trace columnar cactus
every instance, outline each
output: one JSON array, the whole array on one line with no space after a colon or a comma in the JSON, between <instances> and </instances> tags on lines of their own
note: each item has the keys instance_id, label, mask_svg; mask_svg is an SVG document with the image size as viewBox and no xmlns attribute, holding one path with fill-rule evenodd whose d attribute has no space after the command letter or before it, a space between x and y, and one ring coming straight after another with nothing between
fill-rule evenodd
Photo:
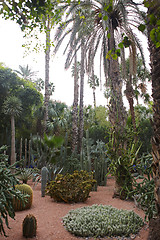
<instances>
[{"instance_id":1,"label":"columnar cactus","mask_svg":"<svg viewBox=\"0 0 160 240\"><path fill-rule=\"evenodd\" d=\"M41 196L44 197L45 197L45 189L48 179L49 172L47 168L48 167L43 167L41 170Z\"/></svg>"},{"instance_id":2,"label":"columnar cactus","mask_svg":"<svg viewBox=\"0 0 160 240\"><path fill-rule=\"evenodd\" d=\"M28 215L24 218L22 228L23 226L23 236L27 238L32 238L36 236L37 225L37 221L34 215L30 214Z\"/></svg>"}]
</instances>

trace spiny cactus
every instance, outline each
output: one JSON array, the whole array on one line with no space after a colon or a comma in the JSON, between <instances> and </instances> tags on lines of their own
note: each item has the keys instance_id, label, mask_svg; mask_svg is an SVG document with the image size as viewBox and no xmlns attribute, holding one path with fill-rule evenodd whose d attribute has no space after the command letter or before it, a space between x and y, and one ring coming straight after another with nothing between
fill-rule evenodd
<instances>
[{"instance_id":1,"label":"spiny cactus","mask_svg":"<svg viewBox=\"0 0 160 240\"><path fill-rule=\"evenodd\" d=\"M43 167L41 170L41 196L44 197L45 197L45 190L48 179L48 176L49 172L47 168L48 167Z\"/></svg>"},{"instance_id":2,"label":"spiny cactus","mask_svg":"<svg viewBox=\"0 0 160 240\"><path fill-rule=\"evenodd\" d=\"M25 184L20 184L18 185L17 186L16 184L15 189L20 191L22 193L29 196L26 197L26 199L27 197L26 202L22 202L22 200L15 198L13 200L13 207L15 211L19 211L31 208L32 203L33 199L33 191L31 187L29 185Z\"/></svg>"},{"instance_id":3,"label":"spiny cactus","mask_svg":"<svg viewBox=\"0 0 160 240\"><path fill-rule=\"evenodd\" d=\"M22 228L23 226L23 236L27 238L32 238L36 236L37 224L37 220L34 215L30 214L28 215L24 218Z\"/></svg>"}]
</instances>

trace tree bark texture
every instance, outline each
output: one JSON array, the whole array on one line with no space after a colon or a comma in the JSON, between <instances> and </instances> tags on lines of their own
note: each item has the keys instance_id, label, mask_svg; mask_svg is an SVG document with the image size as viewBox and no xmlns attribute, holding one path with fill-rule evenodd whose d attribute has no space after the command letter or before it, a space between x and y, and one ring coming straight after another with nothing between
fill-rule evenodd
<instances>
[{"instance_id":1,"label":"tree bark texture","mask_svg":"<svg viewBox=\"0 0 160 240\"><path fill-rule=\"evenodd\" d=\"M109 63L109 75L110 83L111 95L109 111L109 118L111 125L118 134L118 132L122 133L126 124L126 112L123 104L122 95L122 80L120 77L118 60L115 60L111 57L110 56ZM112 24L112 20L110 20L109 27L110 39L108 39L108 51L113 49L115 48L115 44L114 31Z\"/></svg>"},{"instance_id":2,"label":"tree bark texture","mask_svg":"<svg viewBox=\"0 0 160 240\"><path fill-rule=\"evenodd\" d=\"M153 108L153 132L152 145L153 167L153 174L155 185L155 190L154 190L158 215L156 221L158 222L160 219L160 47L158 48L157 49L150 38L150 32L156 27L152 21L151 25L148 18L148 30L149 48L150 52L151 72L152 86ZM157 19L160 19L160 5L159 1L150 1L150 5L148 8L148 15L149 17L152 13ZM154 228L149 233L148 239L151 240L160 239L160 231L158 232L159 228L158 226L158 230L155 225ZM151 225L152 218L150 221L150 227Z\"/></svg>"},{"instance_id":3,"label":"tree bark texture","mask_svg":"<svg viewBox=\"0 0 160 240\"><path fill-rule=\"evenodd\" d=\"M80 99L79 116L79 143L78 150L80 153L82 146L82 142L84 126L83 112L84 90L84 72L85 74L84 65L85 49L84 44L84 40L82 37L81 44L81 63L80 80Z\"/></svg>"},{"instance_id":4,"label":"tree bark texture","mask_svg":"<svg viewBox=\"0 0 160 240\"><path fill-rule=\"evenodd\" d=\"M50 95L49 80L49 71L50 55L50 29L51 31L50 26L50 21L49 16L47 21L46 38L46 42L45 59L45 92L44 109L44 134L46 131L46 126L48 118L48 107Z\"/></svg>"},{"instance_id":5,"label":"tree bark texture","mask_svg":"<svg viewBox=\"0 0 160 240\"><path fill-rule=\"evenodd\" d=\"M75 68L74 77L74 99L73 104L72 121L72 152L74 152L78 146L78 95L79 93L78 88L79 90L78 80L77 63L77 58L75 53L75 60L74 58L75 65L74 63Z\"/></svg>"},{"instance_id":6,"label":"tree bark texture","mask_svg":"<svg viewBox=\"0 0 160 240\"><path fill-rule=\"evenodd\" d=\"M13 165L16 161L15 145L15 120L13 114L11 117L11 165Z\"/></svg>"}]
</instances>

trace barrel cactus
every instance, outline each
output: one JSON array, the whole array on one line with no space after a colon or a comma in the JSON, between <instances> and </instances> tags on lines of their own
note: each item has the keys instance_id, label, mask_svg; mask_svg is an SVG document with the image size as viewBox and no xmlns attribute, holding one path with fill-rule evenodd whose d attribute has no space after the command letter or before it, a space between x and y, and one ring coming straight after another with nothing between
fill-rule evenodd
<instances>
[{"instance_id":1,"label":"barrel cactus","mask_svg":"<svg viewBox=\"0 0 160 240\"><path fill-rule=\"evenodd\" d=\"M23 203L21 199L14 198L13 201L13 207L15 211L19 211L31 208L32 203L33 199L33 191L31 187L29 185L25 184L19 184L15 186L15 189L20 191L22 193L26 195L27 195L25 203L24 201Z\"/></svg>"},{"instance_id":2,"label":"barrel cactus","mask_svg":"<svg viewBox=\"0 0 160 240\"><path fill-rule=\"evenodd\" d=\"M48 176L49 172L47 168L48 167L43 167L41 170L41 196L44 197L45 197L45 190L48 179Z\"/></svg>"},{"instance_id":3,"label":"barrel cactus","mask_svg":"<svg viewBox=\"0 0 160 240\"><path fill-rule=\"evenodd\" d=\"M24 218L22 228L23 226L23 236L27 238L32 238L36 236L37 225L37 221L35 216L31 214L29 214Z\"/></svg>"}]
</instances>

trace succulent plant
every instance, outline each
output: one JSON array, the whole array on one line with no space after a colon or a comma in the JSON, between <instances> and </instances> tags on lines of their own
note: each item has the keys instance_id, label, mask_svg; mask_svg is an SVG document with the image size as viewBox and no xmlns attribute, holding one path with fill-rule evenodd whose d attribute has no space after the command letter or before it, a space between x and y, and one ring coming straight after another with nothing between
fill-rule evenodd
<instances>
[{"instance_id":1,"label":"succulent plant","mask_svg":"<svg viewBox=\"0 0 160 240\"><path fill-rule=\"evenodd\" d=\"M45 190L48 179L49 172L47 168L48 167L43 167L41 170L41 196L44 197L45 197Z\"/></svg>"},{"instance_id":2,"label":"succulent plant","mask_svg":"<svg viewBox=\"0 0 160 240\"><path fill-rule=\"evenodd\" d=\"M32 203L33 199L33 191L31 187L29 185L25 184L17 184L19 185L15 185L15 189L18 190L25 195L27 195L26 199L27 200L23 201L20 199L14 198L13 201L13 207L15 211L19 211L31 208Z\"/></svg>"},{"instance_id":3,"label":"succulent plant","mask_svg":"<svg viewBox=\"0 0 160 240\"><path fill-rule=\"evenodd\" d=\"M48 195L56 201L58 202L63 201L67 203L78 202L82 202L86 201L89 197L89 193L91 192L93 187L96 182L97 181L93 179L93 174L91 171L90 173L82 170L80 171L76 171L75 170L73 174L66 173L68 174L62 175L63 174L58 174L55 180L56 181L52 181L47 185L46 190L46 194Z\"/></svg>"},{"instance_id":4,"label":"succulent plant","mask_svg":"<svg viewBox=\"0 0 160 240\"><path fill-rule=\"evenodd\" d=\"M64 217L63 216L63 221L64 225L68 231L76 235L76 236L87 237L103 237L108 236L106 237L119 236L124 236L128 237L131 234L136 234L144 224L142 218L135 213L136 212L125 210L121 210L111 207L113 206L101 205L91 205L93 206L89 206L75 209L76 210L70 210L68 214Z\"/></svg>"},{"instance_id":5,"label":"succulent plant","mask_svg":"<svg viewBox=\"0 0 160 240\"><path fill-rule=\"evenodd\" d=\"M37 221L35 216L31 214L28 215L24 218L22 228L23 226L23 236L27 238L32 238L36 236L37 225Z\"/></svg>"}]
</instances>

